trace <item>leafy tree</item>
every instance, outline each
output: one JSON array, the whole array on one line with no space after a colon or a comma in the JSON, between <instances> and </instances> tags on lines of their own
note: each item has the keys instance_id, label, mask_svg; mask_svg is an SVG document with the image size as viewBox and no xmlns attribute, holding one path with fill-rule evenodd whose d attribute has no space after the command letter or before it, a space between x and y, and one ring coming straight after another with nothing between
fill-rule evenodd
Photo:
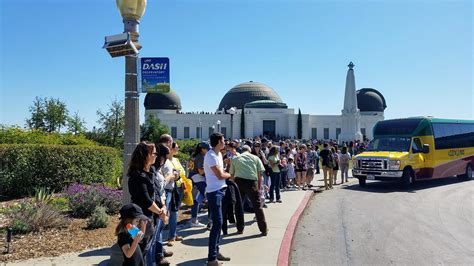
<instances>
[{"instance_id":1,"label":"leafy tree","mask_svg":"<svg viewBox=\"0 0 474 266\"><path fill-rule=\"evenodd\" d=\"M43 98L36 96L32 106L28 107L31 114L31 118L27 119L26 122L26 126L30 129L43 130L41 131L45 130L45 125L44 121L46 109L45 111L45 103L44 105L45 100Z\"/></svg>"},{"instance_id":2,"label":"leafy tree","mask_svg":"<svg viewBox=\"0 0 474 266\"><path fill-rule=\"evenodd\" d=\"M297 122L297 137L298 139L302 139L302 117L300 109L299 109L298 113Z\"/></svg>"},{"instance_id":3,"label":"leafy tree","mask_svg":"<svg viewBox=\"0 0 474 266\"><path fill-rule=\"evenodd\" d=\"M46 112L45 113L44 120L47 132L60 132L62 126L66 126L68 115L68 111L65 103L58 99L50 98L49 99L45 99L44 104L45 102L45 108Z\"/></svg>"},{"instance_id":4,"label":"leafy tree","mask_svg":"<svg viewBox=\"0 0 474 266\"><path fill-rule=\"evenodd\" d=\"M75 135L84 133L86 130L85 125L86 123L79 115L77 110L74 115L70 117L68 117L67 121L68 127L68 131L74 134Z\"/></svg>"},{"instance_id":5,"label":"leafy tree","mask_svg":"<svg viewBox=\"0 0 474 266\"><path fill-rule=\"evenodd\" d=\"M94 125L93 130L84 132L85 137L90 140L97 142L103 145L107 145L105 134L101 133Z\"/></svg>"},{"instance_id":6,"label":"leafy tree","mask_svg":"<svg viewBox=\"0 0 474 266\"><path fill-rule=\"evenodd\" d=\"M96 114L99 116L98 123L101 127L98 129L98 133L103 136L103 144L114 147L122 148L123 144L124 133L125 121L125 113L123 104L119 100L114 100L110 106L109 104L109 109L107 112L103 112L99 109Z\"/></svg>"},{"instance_id":7,"label":"leafy tree","mask_svg":"<svg viewBox=\"0 0 474 266\"><path fill-rule=\"evenodd\" d=\"M141 138L142 140L146 140L154 142L158 141L161 135L164 134L168 134L169 132L168 127L160 123L160 120L156 118L153 115L149 114L146 118L145 122L141 127Z\"/></svg>"},{"instance_id":8,"label":"leafy tree","mask_svg":"<svg viewBox=\"0 0 474 266\"><path fill-rule=\"evenodd\" d=\"M31 113L31 118L26 120L27 127L31 129L35 129L48 132L59 132L61 129L61 127L66 125L68 112L66 104L58 99L52 98L46 98L36 97L32 105L29 109Z\"/></svg>"}]
</instances>

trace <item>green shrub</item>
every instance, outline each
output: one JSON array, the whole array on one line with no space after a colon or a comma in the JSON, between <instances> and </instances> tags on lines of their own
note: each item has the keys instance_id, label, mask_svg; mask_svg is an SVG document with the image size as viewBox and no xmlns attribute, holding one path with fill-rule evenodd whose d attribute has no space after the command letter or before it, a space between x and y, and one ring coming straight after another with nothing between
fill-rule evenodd
<instances>
[{"instance_id":1,"label":"green shrub","mask_svg":"<svg viewBox=\"0 0 474 266\"><path fill-rule=\"evenodd\" d=\"M20 234L25 234L31 232L32 230L31 228L26 221L22 220L23 219L14 218L11 223L11 226L10 226L15 233Z\"/></svg>"},{"instance_id":2,"label":"green shrub","mask_svg":"<svg viewBox=\"0 0 474 266\"><path fill-rule=\"evenodd\" d=\"M74 135L70 133L61 134L59 133L49 133L37 130L24 130L20 128L16 127L0 127L0 144L40 144L63 145L90 145L97 146L99 143L89 140L83 135Z\"/></svg>"},{"instance_id":3,"label":"green shrub","mask_svg":"<svg viewBox=\"0 0 474 266\"><path fill-rule=\"evenodd\" d=\"M45 188L43 187L41 188L37 188L36 190L34 199L36 204L40 205L49 204L52 200L52 196L54 195Z\"/></svg>"},{"instance_id":4,"label":"green shrub","mask_svg":"<svg viewBox=\"0 0 474 266\"><path fill-rule=\"evenodd\" d=\"M53 192L61 191L64 187L76 182L87 184L100 183L115 184L117 177L121 175L122 169L122 160L118 150L113 148L96 146L76 146L54 145L18 144L0 144L0 194L12 197L17 197L30 195L39 187L44 187Z\"/></svg>"},{"instance_id":5,"label":"green shrub","mask_svg":"<svg viewBox=\"0 0 474 266\"><path fill-rule=\"evenodd\" d=\"M105 207L107 212L112 215L118 213L122 205L122 191L114 189L101 185L84 185L76 183L69 186L66 191L65 195L69 201L69 206L72 212L73 216L83 218L91 216L94 209L99 206Z\"/></svg>"},{"instance_id":6,"label":"green shrub","mask_svg":"<svg viewBox=\"0 0 474 266\"><path fill-rule=\"evenodd\" d=\"M97 206L92 213L91 217L87 220L87 227L90 229L102 228L106 228L108 224L109 218L106 208L101 206Z\"/></svg>"},{"instance_id":7,"label":"green shrub","mask_svg":"<svg viewBox=\"0 0 474 266\"><path fill-rule=\"evenodd\" d=\"M59 197L57 198L53 198L49 203L49 205L56 209L56 210L61 211L66 211L70 209L69 206L69 201L67 198L63 197Z\"/></svg>"},{"instance_id":8,"label":"green shrub","mask_svg":"<svg viewBox=\"0 0 474 266\"><path fill-rule=\"evenodd\" d=\"M27 202L23 202L21 206L20 210L13 214L12 217L10 226L12 227L14 231L18 233L39 232L46 229L59 228L63 228L68 226L70 222L68 218L60 213L50 205L38 205Z\"/></svg>"},{"instance_id":9,"label":"green shrub","mask_svg":"<svg viewBox=\"0 0 474 266\"><path fill-rule=\"evenodd\" d=\"M193 152L197 145L198 144L200 143L200 140L196 139L197 140L192 139L194 140L178 140L176 141L180 149L179 152L181 154L185 154L190 156Z\"/></svg>"},{"instance_id":10,"label":"green shrub","mask_svg":"<svg viewBox=\"0 0 474 266\"><path fill-rule=\"evenodd\" d=\"M186 164L190 159L193 152L198 143L200 143L200 140L178 140L176 141L180 149L178 154L176 157L179 159L183 166L186 166Z\"/></svg>"},{"instance_id":11,"label":"green shrub","mask_svg":"<svg viewBox=\"0 0 474 266\"><path fill-rule=\"evenodd\" d=\"M8 216L13 214L19 211L22 207L22 203L16 203L6 207L0 208L0 214L2 214Z\"/></svg>"}]
</instances>

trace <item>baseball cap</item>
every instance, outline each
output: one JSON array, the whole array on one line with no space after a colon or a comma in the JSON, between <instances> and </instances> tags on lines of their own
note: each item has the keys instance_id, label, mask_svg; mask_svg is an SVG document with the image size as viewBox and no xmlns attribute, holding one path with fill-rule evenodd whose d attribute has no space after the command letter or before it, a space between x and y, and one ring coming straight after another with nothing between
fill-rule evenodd
<instances>
[{"instance_id":1,"label":"baseball cap","mask_svg":"<svg viewBox=\"0 0 474 266\"><path fill-rule=\"evenodd\" d=\"M249 151L250 153L251 149L249 145L245 145L242 147L242 151Z\"/></svg>"},{"instance_id":2,"label":"baseball cap","mask_svg":"<svg viewBox=\"0 0 474 266\"><path fill-rule=\"evenodd\" d=\"M143 212L141 208L137 205L133 203L131 203L123 206L120 210L120 219L124 219L133 218L131 219L138 218L144 220L149 220L149 218L143 214Z\"/></svg>"},{"instance_id":3,"label":"baseball cap","mask_svg":"<svg viewBox=\"0 0 474 266\"><path fill-rule=\"evenodd\" d=\"M206 141L204 141L198 144L199 149L200 148L204 148L208 150L212 149L211 148L210 144Z\"/></svg>"}]
</instances>

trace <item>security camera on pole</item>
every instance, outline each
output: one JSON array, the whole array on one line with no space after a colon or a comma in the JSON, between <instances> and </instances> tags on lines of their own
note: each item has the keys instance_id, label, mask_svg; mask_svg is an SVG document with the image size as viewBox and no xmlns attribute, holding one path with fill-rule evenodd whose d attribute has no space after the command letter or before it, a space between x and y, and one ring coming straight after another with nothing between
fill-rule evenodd
<instances>
[{"instance_id":1,"label":"security camera on pole","mask_svg":"<svg viewBox=\"0 0 474 266\"><path fill-rule=\"evenodd\" d=\"M130 203L130 196L128 192L128 178L126 174L128 165L133 151L138 143L140 139L139 112L139 99L137 71L137 55L142 46L138 43L139 31L139 20L145 12L147 0L116 0L117 7L119 10L123 19L125 33L106 37L104 47L112 57L125 56L125 117L124 140L124 158L122 186L124 191L123 196L123 203Z\"/></svg>"}]
</instances>

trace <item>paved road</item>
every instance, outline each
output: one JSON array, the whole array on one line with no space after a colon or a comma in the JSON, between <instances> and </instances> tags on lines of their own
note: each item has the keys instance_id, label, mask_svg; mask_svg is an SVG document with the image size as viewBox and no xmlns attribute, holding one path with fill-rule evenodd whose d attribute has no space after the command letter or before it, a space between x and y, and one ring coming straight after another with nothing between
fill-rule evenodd
<instances>
[{"instance_id":1,"label":"paved road","mask_svg":"<svg viewBox=\"0 0 474 266\"><path fill-rule=\"evenodd\" d=\"M474 265L474 181L459 182L456 177L419 183L412 189L404 191L395 183L384 183L378 182L368 183L367 188L362 188L354 181L348 185L339 186L333 190L317 194L308 205L298 225L292 245L291 265L432 265L440 264L447 265Z\"/></svg>"}]
</instances>

